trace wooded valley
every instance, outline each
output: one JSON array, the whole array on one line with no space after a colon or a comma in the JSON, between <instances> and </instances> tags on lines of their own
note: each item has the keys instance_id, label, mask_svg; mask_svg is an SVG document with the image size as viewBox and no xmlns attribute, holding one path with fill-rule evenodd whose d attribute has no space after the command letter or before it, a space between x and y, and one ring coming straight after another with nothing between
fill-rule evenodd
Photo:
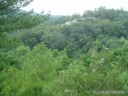
<instances>
[{"instance_id":1,"label":"wooded valley","mask_svg":"<svg viewBox=\"0 0 128 96\"><path fill-rule=\"evenodd\" d=\"M71 16L56 16L50 15L38 14L31 12L26 12L19 10L10 14L1 15L0 16L0 96L100 96L117 96L117 94L120 96L127 96L128 92L128 12L122 9L118 10L110 9L104 7L100 7L94 11L89 10L84 12L83 15L75 14ZM110 94L98 94L98 91L110 91ZM6 11L0 11L1 14L2 14ZM2 10L1 6L0 10Z\"/></svg>"}]
</instances>

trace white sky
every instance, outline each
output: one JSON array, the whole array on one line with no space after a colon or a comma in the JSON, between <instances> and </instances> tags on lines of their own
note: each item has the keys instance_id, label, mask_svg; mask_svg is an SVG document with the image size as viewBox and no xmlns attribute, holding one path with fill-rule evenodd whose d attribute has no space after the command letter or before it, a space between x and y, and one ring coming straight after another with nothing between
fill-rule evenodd
<instances>
[{"instance_id":1,"label":"white sky","mask_svg":"<svg viewBox=\"0 0 128 96\"><path fill-rule=\"evenodd\" d=\"M107 8L111 8L118 9L122 8L126 10L128 10L128 0L34 0L31 4L24 8L23 9L28 11L29 10L33 8L35 12L40 13L43 9L45 13L49 13L47 12L51 11L51 15L71 15L75 13L83 14L84 11L89 10L94 10L94 9L99 7L101 6L105 6Z\"/></svg>"}]
</instances>

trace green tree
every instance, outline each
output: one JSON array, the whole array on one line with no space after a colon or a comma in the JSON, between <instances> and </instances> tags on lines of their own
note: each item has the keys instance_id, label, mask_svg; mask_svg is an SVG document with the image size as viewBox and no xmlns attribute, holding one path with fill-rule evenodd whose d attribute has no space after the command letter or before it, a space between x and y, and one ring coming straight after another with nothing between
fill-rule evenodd
<instances>
[{"instance_id":1,"label":"green tree","mask_svg":"<svg viewBox=\"0 0 128 96\"><path fill-rule=\"evenodd\" d=\"M65 67L62 65L66 62L67 58L66 54L63 52L51 51L51 50L46 48L43 44L39 44L41 45L37 45L32 51L27 51L27 48L23 48L23 47L17 49L18 54L19 53L26 52L26 54L22 55L21 58L21 63L22 65L20 70L18 69L14 66L12 66L6 70L2 71L2 72L0 77L5 79L4 80L0 85L1 89L2 87L1 95L6 96L8 95L13 96L55 96L53 93L57 86L55 82L57 82L57 76L62 67Z\"/></svg>"},{"instance_id":2,"label":"green tree","mask_svg":"<svg viewBox=\"0 0 128 96\"><path fill-rule=\"evenodd\" d=\"M47 28L46 33L45 31L41 38L41 40L48 48L55 49L59 49L57 50L61 51L65 48L66 44L66 40L65 36L61 33L60 34L61 29L60 26L50 26L52 27L48 27L48 30Z\"/></svg>"},{"instance_id":3,"label":"green tree","mask_svg":"<svg viewBox=\"0 0 128 96\"><path fill-rule=\"evenodd\" d=\"M37 33L28 32L24 34L21 39L22 39L22 41L25 45L30 47L30 49L31 49L38 44L41 43L41 32L40 34L38 33Z\"/></svg>"},{"instance_id":4,"label":"green tree","mask_svg":"<svg viewBox=\"0 0 128 96\"><path fill-rule=\"evenodd\" d=\"M17 10L22 7L26 6L34 0L0 0L0 15L4 15L12 12Z\"/></svg>"}]
</instances>

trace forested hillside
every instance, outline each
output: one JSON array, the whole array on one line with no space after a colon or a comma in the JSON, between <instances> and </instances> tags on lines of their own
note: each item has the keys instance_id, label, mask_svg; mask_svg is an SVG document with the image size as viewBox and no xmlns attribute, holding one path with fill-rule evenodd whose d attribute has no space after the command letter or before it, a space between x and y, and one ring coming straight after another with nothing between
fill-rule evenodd
<instances>
[{"instance_id":1,"label":"forested hillside","mask_svg":"<svg viewBox=\"0 0 128 96\"><path fill-rule=\"evenodd\" d=\"M0 16L0 96L100 96L119 96L128 96L128 12L122 9L118 10L110 9L106 9L105 7L101 7L93 11L86 11L82 14L84 15L74 14L71 16L52 16L39 14L23 13L18 12L8 15Z\"/></svg>"}]
</instances>

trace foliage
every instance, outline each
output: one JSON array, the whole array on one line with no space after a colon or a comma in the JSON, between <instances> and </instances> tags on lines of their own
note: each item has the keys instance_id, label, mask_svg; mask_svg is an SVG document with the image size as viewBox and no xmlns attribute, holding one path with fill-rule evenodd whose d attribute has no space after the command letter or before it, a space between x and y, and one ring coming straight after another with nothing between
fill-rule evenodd
<instances>
[{"instance_id":1,"label":"foliage","mask_svg":"<svg viewBox=\"0 0 128 96\"><path fill-rule=\"evenodd\" d=\"M106 9L105 7L101 7L93 11L86 11L81 17L78 13L71 16L51 16L48 21L44 22L47 18L47 16L34 14L20 14L20 12L14 15L9 16L0 18L0 96L100 96L111 96L122 95L127 96L128 88L128 38L128 26L127 17L128 12L123 10ZM124 93L113 93L118 91ZM101 92L111 92L109 93L103 93ZM25 18L23 19L19 17Z\"/></svg>"},{"instance_id":2,"label":"foliage","mask_svg":"<svg viewBox=\"0 0 128 96\"><path fill-rule=\"evenodd\" d=\"M0 15L4 15L12 12L15 11L24 6L26 6L34 0L0 0Z\"/></svg>"}]
</instances>

